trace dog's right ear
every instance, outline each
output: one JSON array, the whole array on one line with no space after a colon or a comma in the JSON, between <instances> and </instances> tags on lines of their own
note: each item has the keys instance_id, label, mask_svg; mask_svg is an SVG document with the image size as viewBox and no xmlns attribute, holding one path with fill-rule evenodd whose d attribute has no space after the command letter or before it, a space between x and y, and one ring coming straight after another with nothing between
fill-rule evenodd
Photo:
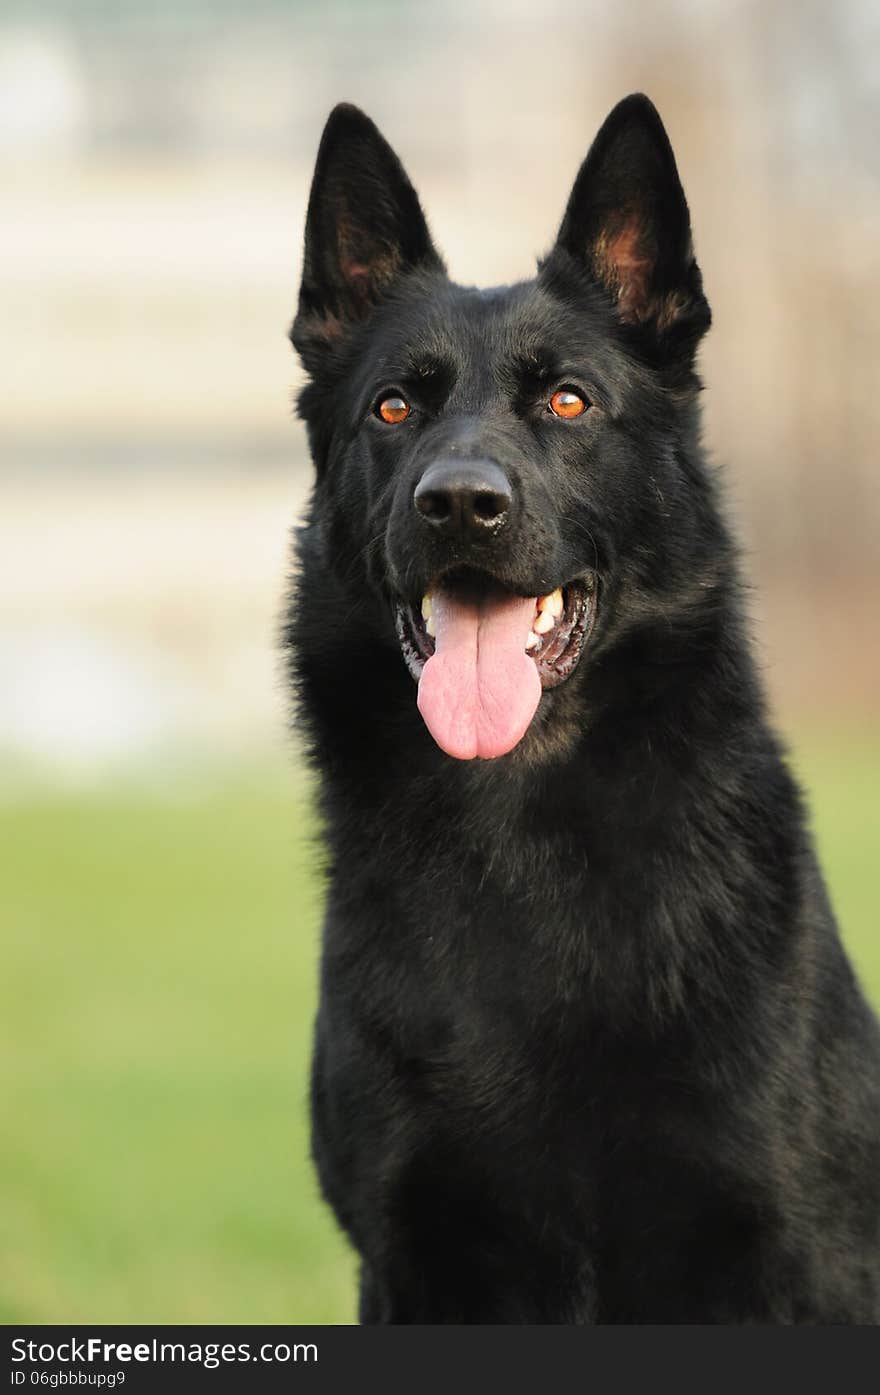
<instances>
[{"instance_id":1,"label":"dog's right ear","mask_svg":"<svg viewBox=\"0 0 880 1395\"><path fill-rule=\"evenodd\" d=\"M419 266L445 270L432 242L418 198L397 156L368 117L355 106L340 103L330 114L320 143L307 214L303 270L298 309L290 336L308 371L314 372L343 340L352 326L364 320L401 275Z\"/></svg>"}]
</instances>

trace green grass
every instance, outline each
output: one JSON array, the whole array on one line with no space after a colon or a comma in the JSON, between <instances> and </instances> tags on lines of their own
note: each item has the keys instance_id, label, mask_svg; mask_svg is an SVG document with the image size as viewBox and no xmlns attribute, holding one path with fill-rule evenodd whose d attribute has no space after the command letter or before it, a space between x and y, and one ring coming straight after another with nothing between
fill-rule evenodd
<instances>
[{"instance_id":1,"label":"green grass","mask_svg":"<svg viewBox=\"0 0 880 1395\"><path fill-rule=\"evenodd\" d=\"M4 969L0 989L0 1251L0 1318L8 1322L350 1322L354 1315L354 1264L317 1195L308 1156L306 1112L307 1068L316 971L319 894L310 866L308 802L296 782L254 778L173 796L121 790L82 795L32 794L1 810ZM812 739L798 747L796 764L809 789L823 861L848 944L875 1001L880 1001L880 946L876 938L874 795L880 774L880 744Z\"/></svg>"},{"instance_id":2,"label":"green grass","mask_svg":"<svg viewBox=\"0 0 880 1395\"><path fill-rule=\"evenodd\" d=\"M843 937L860 978L876 1009L880 1010L880 935L878 929L880 835L877 817L877 792L880 787L880 740L876 733L854 732L848 734L806 733L793 745L791 762L806 794L820 860Z\"/></svg>"},{"instance_id":3,"label":"green grass","mask_svg":"<svg viewBox=\"0 0 880 1395\"><path fill-rule=\"evenodd\" d=\"M5 1321L342 1322L354 1320L354 1266L316 1192L307 1152L307 1068L314 998L319 910L315 880L304 875L304 796L274 780L176 800L123 794L45 798L2 810L4 961L0 1047L5 1097L0 1105L0 1315Z\"/></svg>"}]
</instances>

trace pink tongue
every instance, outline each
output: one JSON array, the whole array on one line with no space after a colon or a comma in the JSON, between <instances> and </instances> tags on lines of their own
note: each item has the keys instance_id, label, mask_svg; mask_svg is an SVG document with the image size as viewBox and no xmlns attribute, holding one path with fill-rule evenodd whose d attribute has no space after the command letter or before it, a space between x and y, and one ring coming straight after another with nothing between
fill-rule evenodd
<instances>
[{"instance_id":1,"label":"pink tongue","mask_svg":"<svg viewBox=\"0 0 880 1395\"><path fill-rule=\"evenodd\" d=\"M432 598L436 653L426 661L419 684L417 707L439 747L457 759L494 758L509 752L522 738L536 710L542 691L537 666L524 649L536 611L536 599L497 595L480 598L457 598L439 590Z\"/></svg>"}]
</instances>

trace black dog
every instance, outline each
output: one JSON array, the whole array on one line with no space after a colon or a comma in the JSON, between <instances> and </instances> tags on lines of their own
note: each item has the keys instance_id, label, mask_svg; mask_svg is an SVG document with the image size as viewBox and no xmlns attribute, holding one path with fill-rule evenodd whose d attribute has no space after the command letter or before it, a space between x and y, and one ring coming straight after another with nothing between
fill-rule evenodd
<instances>
[{"instance_id":1,"label":"black dog","mask_svg":"<svg viewBox=\"0 0 880 1395\"><path fill-rule=\"evenodd\" d=\"M710 320L672 150L652 104L635 95L612 112L579 172L555 246L531 282L481 292L449 281L403 167L370 121L352 106L337 107L324 131L309 205L302 289L292 337L311 379L300 397L318 477L298 546L300 577L285 636L320 788L329 854L329 888L313 1082L314 1150L325 1194L362 1258L361 1321L373 1323L865 1323L880 1320L880 1037L841 947L806 829L800 798L768 724L746 634L736 556L700 446L694 351Z\"/></svg>"}]
</instances>

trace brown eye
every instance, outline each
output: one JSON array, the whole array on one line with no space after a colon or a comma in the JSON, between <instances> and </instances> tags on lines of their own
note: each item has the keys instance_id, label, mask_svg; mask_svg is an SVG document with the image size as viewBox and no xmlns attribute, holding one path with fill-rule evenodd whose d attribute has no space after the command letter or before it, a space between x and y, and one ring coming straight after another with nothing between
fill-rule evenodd
<instances>
[{"instance_id":1,"label":"brown eye","mask_svg":"<svg viewBox=\"0 0 880 1395\"><path fill-rule=\"evenodd\" d=\"M582 414L587 408L587 402L581 394L569 388L564 388L555 392L549 401L549 410L557 416L566 419L574 418Z\"/></svg>"},{"instance_id":2,"label":"brown eye","mask_svg":"<svg viewBox=\"0 0 880 1395\"><path fill-rule=\"evenodd\" d=\"M382 420L390 424L396 424L402 422L410 415L411 407L402 397L396 394L391 394L380 401L377 407L377 413Z\"/></svg>"}]
</instances>

